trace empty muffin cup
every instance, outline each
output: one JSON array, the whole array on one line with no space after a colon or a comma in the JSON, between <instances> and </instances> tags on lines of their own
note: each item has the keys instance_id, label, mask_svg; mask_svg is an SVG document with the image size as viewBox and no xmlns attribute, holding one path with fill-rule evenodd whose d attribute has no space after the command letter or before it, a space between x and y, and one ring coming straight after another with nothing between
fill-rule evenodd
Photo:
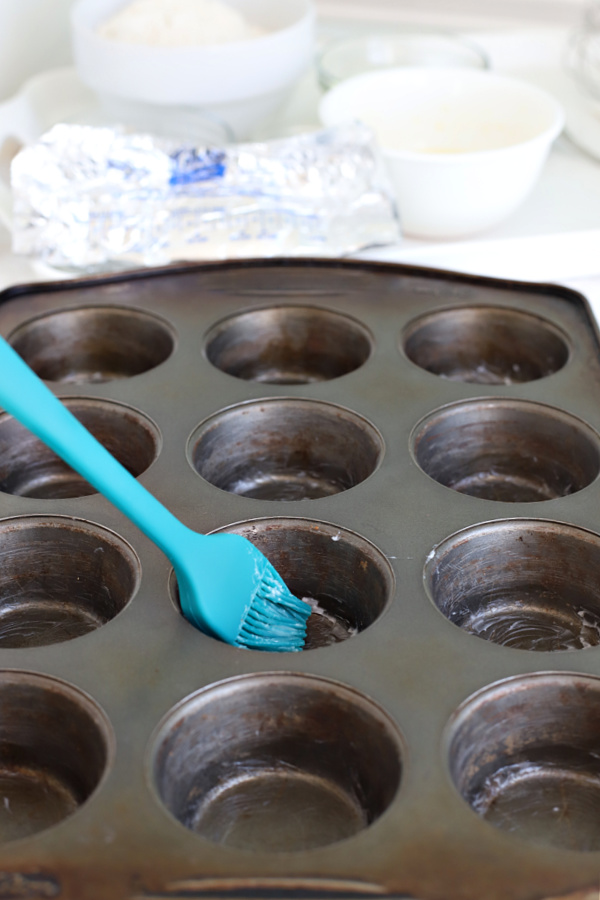
<instances>
[{"instance_id":1,"label":"empty muffin cup","mask_svg":"<svg viewBox=\"0 0 600 900\"><path fill-rule=\"evenodd\" d=\"M0 648L36 647L67 641L88 633L110 621L126 606L137 590L140 574L139 560L130 546L111 531L88 521L58 516L52 517L32 516L0 520Z\"/></svg>"},{"instance_id":2,"label":"empty muffin cup","mask_svg":"<svg viewBox=\"0 0 600 900\"><path fill-rule=\"evenodd\" d=\"M391 602L395 585L393 571L385 556L370 542L355 533L328 523L306 519L281 517L258 519L234 525L218 531L240 534L256 546L274 566L295 596L302 598L311 605L313 611L308 621L305 650L312 649L342 642L365 630L377 620Z\"/></svg>"},{"instance_id":3,"label":"empty muffin cup","mask_svg":"<svg viewBox=\"0 0 600 900\"><path fill-rule=\"evenodd\" d=\"M43 499L74 498L96 493L96 489L18 421L7 413L0 416L0 491L20 496ZM131 408L115 402L81 398L63 399L64 404L131 474L137 477L147 469L158 455L160 443L158 429L146 416Z\"/></svg>"},{"instance_id":4,"label":"empty muffin cup","mask_svg":"<svg viewBox=\"0 0 600 900\"><path fill-rule=\"evenodd\" d=\"M165 808L183 825L208 841L247 851L292 852L327 846L361 832L378 819L390 805L400 785L402 765L402 741L395 725L378 706L348 686L312 676L288 673L262 673L237 678L211 686L186 699L163 719L152 741L149 759L150 777Z\"/></svg>"},{"instance_id":5,"label":"empty muffin cup","mask_svg":"<svg viewBox=\"0 0 600 900\"><path fill-rule=\"evenodd\" d=\"M0 791L3 801L0 805L0 843L25 838L38 833L67 819L85 803L98 786L112 759L114 748L112 730L104 714L88 696L66 683L50 677L19 671L0 671Z\"/></svg>"},{"instance_id":6,"label":"empty muffin cup","mask_svg":"<svg viewBox=\"0 0 600 900\"><path fill-rule=\"evenodd\" d=\"M574 494L587 486L597 477L600 466L600 436L583 421L557 408L533 402L498 398L475 400L452 404L432 412L415 427L411 438L413 455L419 466L435 481L458 492L483 499L510 502L529 502L550 500Z\"/></svg>"},{"instance_id":7,"label":"empty muffin cup","mask_svg":"<svg viewBox=\"0 0 600 900\"><path fill-rule=\"evenodd\" d=\"M210 362L218 368L238 378L257 382L281 384L300 384L334 379L359 368L370 356L372 341L367 329L351 317L333 311L307 306L278 306L244 312L218 323L208 334L206 340L206 355Z\"/></svg>"},{"instance_id":8,"label":"empty muffin cup","mask_svg":"<svg viewBox=\"0 0 600 900\"><path fill-rule=\"evenodd\" d=\"M98 383L135 376L148 371L163 363L172 353L175 345L174 332L167 322L156 316L143 311L124 307L102 306L55 311L25 322L10 334L8 341L40 378L53 382L70 383Z\"/></svg>"},{"instance_id":9,"label":"empty muffin cup","mask_svg":"<svg viewBox=\"0 0 600 900\"><path fill-rule=\"evenodd\" d=\"M425 569L425 577L428 593L442 613L458 627L485 640L517 649L540 651L578 650L600 645L600 535L563 523L538 520L517 519L485 523L454 534L438 545L428 559Z\"/></svg>"},{"instance_id":10,"label":"empty muffin cup","mask_svg":"<svg viewBox=\"0 0 600 900\"><path fill-rule=\"evenodd\" d=\"M496 828L513 834L515 839L572 851L591 852L600 850L600 679L577 674L540 673L512 678L485 689L468 699L453 716L446 734L446 743L450 773L459 792L475 812Z\"/></svg>"},{"instance_id":11,"label":"empty muffin cup","mask_svg":"<svg viewBox=\"0 0 600 900\"><path fill-rule=\"evenodd\" d=\"M374 426L364 418L348 409L329 403L297 398L269 398L263 400L246 402L223 410L201 423L191 436L188 447L188 458L198 473L209 482L224 491L263 500L301 500L319 498L347 490L362 482L376 470L383 455L383 439Z\"/></svg>"},{"instance_id":12,"label":"empty muffin cup","mask_svg":"<svg viewBox=\"0 0 600 900\"><path fill-rule=\"evenodd\" d=\"M412 321L401 337L405 355L418 366L445 379L469 383L486 384L514 384L525 383L549 376L563 368L569 357L569 347L564 334L548 321L529 313L496 307L475 306L437 311Z\"/></svg>"}]
</instances>

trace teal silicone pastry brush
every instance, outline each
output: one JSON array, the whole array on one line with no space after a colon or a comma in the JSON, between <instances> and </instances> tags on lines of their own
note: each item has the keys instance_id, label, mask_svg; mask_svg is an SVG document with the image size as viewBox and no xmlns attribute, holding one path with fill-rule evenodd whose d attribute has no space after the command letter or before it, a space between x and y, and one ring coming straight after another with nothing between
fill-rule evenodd
<instances>
[{"instance_id":1,"label":"teal silicone pastry brush","mask_svg":"<svg viewBox=\"0 0 600 900\"><path fill-rule=\"evenodd\" d=\"M0 338L0 404L79 473L149 537L165 554L173 566L177 580L182 611L185 617L199 629L227 643L246 648L279 651L298 651L304 646L307 620L311 611L309 605L293 596L277 572L262 553L242 536L229 534L203 535L184 525L124 468L69 411L4 339Z\"/></svg>"}]
</instances>

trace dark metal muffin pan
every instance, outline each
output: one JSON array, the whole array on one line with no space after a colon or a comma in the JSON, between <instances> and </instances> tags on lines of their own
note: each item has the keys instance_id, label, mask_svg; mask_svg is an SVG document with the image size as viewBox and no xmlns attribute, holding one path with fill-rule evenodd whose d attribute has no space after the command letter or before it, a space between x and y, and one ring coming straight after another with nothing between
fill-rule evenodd
<instances>
[{"instance_id":1,"label":"dark metal muffin pan","mask_svg":"<svg viewBox=\"0 0 600 900\"><path fill-rule=\"evenodd\" d=\"M600 857L600 354L597 329L584 297L560 286L518 283L379 263L274 259L205 264L13 287L0 294L0 331L122 463L187 524L202 532L234 530L257 544L300 596L314 605L306 651L290 655L247 651L218 642L195 629L179 613L176 581L166 558L115 509L6 414L0 414L0 899L121 900L365 900L598 900Z\"/></svg>"}]
</instances>

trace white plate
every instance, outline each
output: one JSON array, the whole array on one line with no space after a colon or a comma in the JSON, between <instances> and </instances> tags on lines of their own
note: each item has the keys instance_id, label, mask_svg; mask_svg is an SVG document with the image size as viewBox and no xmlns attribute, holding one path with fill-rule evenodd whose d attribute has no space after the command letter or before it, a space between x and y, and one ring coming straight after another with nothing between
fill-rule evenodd
<instances>
[{"instance_id":1,"label":"white plate","mask_svg":"<svg viewBox=\"0 0 600 900\"><path fill-rule=\"evenodd\" d=\"M572 92L576 94L568 105L568 117L565 131L572 141L585 152L600 162L600 102L589 99L580 91Z\"/></svg>"}]
</instances>

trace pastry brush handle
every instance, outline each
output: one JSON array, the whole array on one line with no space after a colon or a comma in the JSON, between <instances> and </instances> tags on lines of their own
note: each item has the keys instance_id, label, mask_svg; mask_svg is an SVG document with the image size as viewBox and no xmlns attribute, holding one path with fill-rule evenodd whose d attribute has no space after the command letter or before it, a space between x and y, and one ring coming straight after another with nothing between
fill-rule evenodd
<instances>
[{"instance_id":1,"label":"pastry brush handle","mask_svg":"<svg viewBox=\"0 0 600 900\"><path fill-rule=\"evenodd\" d=\"M178 557L178 545L190 530L140 484L80 422L52 392L5 340L0 337L0 405L31 431L118 508L121 512L138 526L166 555L173 563Z\"/></svg>"}]
</instances>

